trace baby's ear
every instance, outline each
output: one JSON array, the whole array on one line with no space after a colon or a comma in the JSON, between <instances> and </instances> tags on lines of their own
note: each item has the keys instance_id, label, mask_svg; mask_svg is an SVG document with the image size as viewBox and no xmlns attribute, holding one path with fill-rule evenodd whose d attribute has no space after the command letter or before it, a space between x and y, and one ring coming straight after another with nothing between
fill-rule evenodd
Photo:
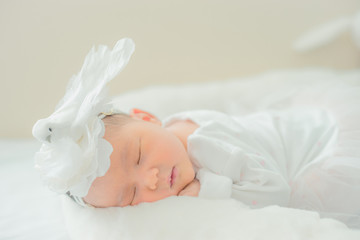
<instances>
[{"instance_id":1,"label":"baby's ear","mask_svg":"<svg viewBox=\"0 0 360 240\"><path fill-rule=\"evenodd\" d=\"M139 109L134 108L130 110L130 114L128 115L134 119L142 120L145 121L153 123L161 126L161 121L155 116L150 113L147 112Z\"/></svg>"}]
</instances>

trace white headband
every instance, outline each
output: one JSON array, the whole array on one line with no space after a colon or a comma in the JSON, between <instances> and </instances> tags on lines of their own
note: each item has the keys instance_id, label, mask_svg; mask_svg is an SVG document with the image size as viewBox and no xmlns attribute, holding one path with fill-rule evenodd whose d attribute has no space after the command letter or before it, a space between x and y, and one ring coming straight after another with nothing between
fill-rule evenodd
<instances>
[{"instance_id":1,"label":"white headband","mask_svg":"<svg viewBox=\"0 0 360 240\"><path fill-rule=\"evenodd\" d=\"M52 190L58 193L71 195L78 199L86 196L91 185L95 178L102 176L106 173L110 166L110 156L113 150L111 144L101 137L104 137L105 128L103 123L99 114L103 112L109 112L111 108L107 94L107 89L106 84L118 74L126 65L135 49L135 45L131 39L126 38L118 41L112 50L105 46L100 46L96 49L93 47L86 57L83 65L79 73L71 78L64 97L57 106L55 112L47 118L37 121L33 128L33 134L36 139L43 143L40 150L35 156L35 166L40 172L43 182Z\"/></svg>"}]
</instances>

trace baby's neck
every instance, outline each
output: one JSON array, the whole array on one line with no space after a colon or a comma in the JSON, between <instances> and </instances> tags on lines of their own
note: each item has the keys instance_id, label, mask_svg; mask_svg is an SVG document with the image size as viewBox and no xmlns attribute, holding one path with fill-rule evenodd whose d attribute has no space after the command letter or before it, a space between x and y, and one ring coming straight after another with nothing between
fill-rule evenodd
<instances>
[{"instance_id":1,"label":"baby's neck","mask_svg":"<svg viewBox=\"0 0 360 240\"><path fill-rule=\"evenodd\" d=\"M175 122L170 125L165 127L165 129L166 129L174 134L183 144L186 150L187 150L187 142L188 136L192 134L199 126L195 123L189 120L180 120Z\"/></svg>"}]
</instances>

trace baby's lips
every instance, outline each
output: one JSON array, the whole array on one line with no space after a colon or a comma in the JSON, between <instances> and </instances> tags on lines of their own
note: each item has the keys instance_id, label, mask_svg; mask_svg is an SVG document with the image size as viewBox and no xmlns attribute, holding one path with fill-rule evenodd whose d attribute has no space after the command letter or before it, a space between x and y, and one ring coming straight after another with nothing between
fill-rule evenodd
<instances>
[{"instance_id":1,"label":"baby's lips","mask_svg":"<svg viewBox=\"0 0 360 240\"><path fill-rule=\"evenodd\" d=\"M173 186L176 180L178 173L177 168L173 167L171 175L171 177L170 181L171 187Z\"/></svg>"}]
</instances>

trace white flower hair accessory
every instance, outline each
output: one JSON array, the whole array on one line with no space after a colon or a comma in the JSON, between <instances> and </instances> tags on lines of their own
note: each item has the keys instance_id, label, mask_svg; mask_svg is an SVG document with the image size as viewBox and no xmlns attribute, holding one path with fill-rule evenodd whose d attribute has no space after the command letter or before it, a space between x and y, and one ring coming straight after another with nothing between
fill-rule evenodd
<instances>
[{"instance_id":1,"label":"white flower hair accessory","mask_svg":"<svg viewBox=\"0 0 360 240\"><path fill-rule=\"evenodd\" d=\"M111 108L107 94L107 89L106 84L118 74L127 64L135 48L133 40L125 38L118 41L112 50L105 46L93 47L88 54L79 73L71 78L64 97L62 99L57 106L55 112L47 118L37 121L33 128L33 136L43 143L40 150L35 156L35 166L40 172L43 182L52 190L58 193L66 193L79 199L87 195L89 189L94 179L105 174L110 166L110 156L113 150L110 143L103 139L105 128L100 116L101 112L109 112Z\"/></svg>"}]
</instances>

